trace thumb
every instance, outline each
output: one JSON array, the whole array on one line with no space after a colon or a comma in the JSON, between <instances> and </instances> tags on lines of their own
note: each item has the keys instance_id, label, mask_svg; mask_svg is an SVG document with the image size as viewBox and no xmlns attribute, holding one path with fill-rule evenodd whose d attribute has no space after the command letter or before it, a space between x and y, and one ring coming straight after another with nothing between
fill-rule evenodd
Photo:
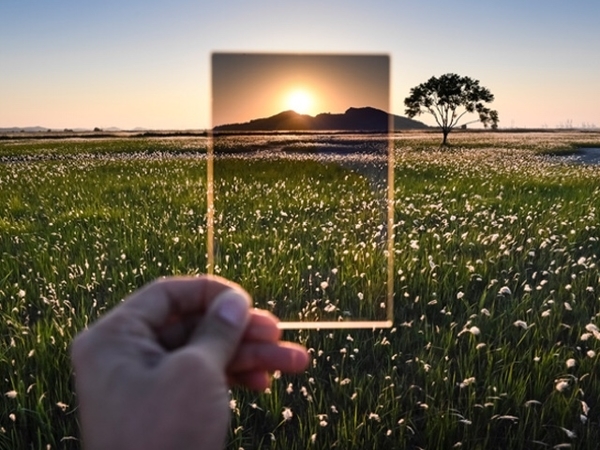
<instances>
[{"instance_id":1,"label":"thumb","mask_svg":"<svg viewBox=\"0 0 600 450\"><path fill-rule=\"evenodd\" d=\"M248 322L249 314L250 299L247 293L239 289L227 289L215 297L198 327L191 337L189 345L202 349L206 354L210 355L217 366L224 371L236 352Z\"/></svg>"}]
</instances>

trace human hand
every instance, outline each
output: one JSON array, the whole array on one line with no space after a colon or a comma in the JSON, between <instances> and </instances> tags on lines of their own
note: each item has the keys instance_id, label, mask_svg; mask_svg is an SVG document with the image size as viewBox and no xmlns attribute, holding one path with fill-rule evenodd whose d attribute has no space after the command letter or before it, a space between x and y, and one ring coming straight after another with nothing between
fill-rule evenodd
<instances>
[{"instance_id":1,"label":"human hand","mask_svg":"<svg viewBox=\"0 0 600 450\"><path fill-rule=\"evenodd\" d=\"M79 406L79 415L84 445L87 450L106 449L217 449L223 447L230 418L229 399L229 385L239 385L260 391L269 386L271 371L300 372L308 365L308 355L304 348L296 344L280 342L281 334L274 316L264 311L250 310L250 297L239 286L221 278L205 276L196 278L169 278L156 281L135 292L125 301L76 337L72 346L72 355Z\"/></svg>"}]
</instances>

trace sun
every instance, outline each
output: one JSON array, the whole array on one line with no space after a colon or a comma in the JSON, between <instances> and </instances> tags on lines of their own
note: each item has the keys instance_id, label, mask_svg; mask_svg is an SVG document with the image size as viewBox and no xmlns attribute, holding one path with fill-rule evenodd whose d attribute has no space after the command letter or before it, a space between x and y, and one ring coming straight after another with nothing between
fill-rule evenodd
<instances>
[{"instance_id":1,"label":"sun","mask_svg":"<svg viewBox=\"0 0 600 450\"><path fill-rule=\"evenodd\" d=\"M303 89L297 89L290 92L287 97L286 102L287 107L292 110L300 114L307 114L312 111L313 103L313 99L310 93Z\"/></svg>"}]
</instances>

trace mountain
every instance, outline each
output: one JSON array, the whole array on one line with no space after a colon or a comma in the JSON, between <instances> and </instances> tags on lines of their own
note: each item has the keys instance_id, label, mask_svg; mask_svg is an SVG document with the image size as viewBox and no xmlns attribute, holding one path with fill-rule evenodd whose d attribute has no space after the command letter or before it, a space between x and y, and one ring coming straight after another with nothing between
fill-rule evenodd
<instances>
[{"instance_id":1,"label":"mountain","mask_svg":"<svg viewBox=\"0 0 600 450\"><path fill-rule=\"evenodd\" d=\"M388 113L372 107L363 107L361 108L350 108L342 114L322 113L314 117L309 115L296 113L295 111L285 111L270 117L255 119L245 123L227 124L214 127L213 131L323 131L328 130L384 132L388 131ZM419 129L429 128L424 123L404 117L393 115L394 130Z\"/></svg>"}]
</instances>

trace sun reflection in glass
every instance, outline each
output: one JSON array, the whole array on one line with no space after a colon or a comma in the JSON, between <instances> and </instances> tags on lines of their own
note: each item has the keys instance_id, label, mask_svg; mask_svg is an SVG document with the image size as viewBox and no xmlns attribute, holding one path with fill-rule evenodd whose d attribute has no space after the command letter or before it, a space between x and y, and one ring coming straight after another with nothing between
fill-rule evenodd
<instances>
[{"instance_id":1,"label":"sun reflection in glass","mask_svg":"<svg viewBox=\"0 0 600 450\"><path fill-rule=\"evenodd\" d=\"M297 89L290 92L287 97L286 102L287 107L292 110L300 114L309 114L312 112L313 104L313 99L310 93L303 89Z\"/></svg>"}]
</instances>

